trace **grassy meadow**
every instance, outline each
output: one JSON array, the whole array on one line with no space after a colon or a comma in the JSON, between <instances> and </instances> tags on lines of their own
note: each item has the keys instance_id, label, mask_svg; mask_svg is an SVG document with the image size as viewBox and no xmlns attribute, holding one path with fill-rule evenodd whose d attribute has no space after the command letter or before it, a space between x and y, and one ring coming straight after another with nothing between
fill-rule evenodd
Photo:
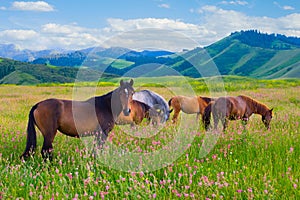
<instances>
[{"instance_id":1,"label":"grassy meadow","mask_svg":"<svg viewBox=\"0 0 300 200\"><path fill-rule=\"evenodd\" d=\"M132 130L129 126L116 126L109 135L107 144L113 144L124 153L116 152L116 159L112 165L108 165L101 161L101 157L95 158L89 152L83 140L69 137L58 133L54 141L54 160L50 162L44 162L40 154L43 139L39 131L36 156L25 162L18 159L25 149L26 141L26 129L29 110L36 103L47 98L59 98L72 99L73 91L72 85L62 85L18 86L10 85L0 86L0 199L178 199L300 199L300 170L299 166L300 150L300 80L249 80L237 77L234 81L224 78L227 95L248 95L274 109L274 114L270 130L266 130L259 116L252 116L245 131L240 121L230 121L228 130L220 135L205 156L201 156L200 152L205 138L214 133L205 132L201 122L195 122L195 115L185 115L181 113L181 120L176 126L169 122L158 131L153 127L148 127L144 124ZM147 79L136 81L138 89L150 89L162 95L167 101L173 94L169 87L180 87L180 83L172 78L162 85L158 85L147 83ZM203 81L199 79L188 80L197 95L206 96L210 95ZM128 166L132 163L124 159L124 155L131 152L138 154L145 164L141 168ZM95 94L101 95L116 88L116 84L99 83ZM164 163L162 159L173 158L171 153L176 151L176 147L182 147L183 151L174 161ZM166 151L168 155L159 155L152 158L149 154L161 150ZM80 89L86 90L93 89L87 84L83 84Z\"/></svg>"}]
</instances>

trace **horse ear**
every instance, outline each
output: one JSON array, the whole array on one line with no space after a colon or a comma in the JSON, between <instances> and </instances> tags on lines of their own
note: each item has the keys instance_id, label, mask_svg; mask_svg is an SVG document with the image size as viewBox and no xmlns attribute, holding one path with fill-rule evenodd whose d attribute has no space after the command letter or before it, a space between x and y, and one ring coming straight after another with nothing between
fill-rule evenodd
<instances>
[{"instance_id":1,"label":"horse ear","mask_svg":"<svg viewBox=\"0 0 300 200\"><path fill-rule=\"evenodd\" d=\"M134 82L133 79L130 80L130 84L132 87Z\"/></svg>"},{"instance_id":2,"label":"horse ear","mask_svg":"<svg viewBox=\"0 0 300 200\"><path fill-rule=\"evenodd\" d=\"M120 85L121 87L124 83L124 81L122 80L120 80Z\"/></svg>"},{"instance_id":3,"label":"horse ear","mask_svg":"<svg viewBox=\"0 0 300 200\"><path fill-rule=\"evenodd\" d=\"M273 108L269 110L272 112L273 110Z\"/></svg>"}]
</instances>

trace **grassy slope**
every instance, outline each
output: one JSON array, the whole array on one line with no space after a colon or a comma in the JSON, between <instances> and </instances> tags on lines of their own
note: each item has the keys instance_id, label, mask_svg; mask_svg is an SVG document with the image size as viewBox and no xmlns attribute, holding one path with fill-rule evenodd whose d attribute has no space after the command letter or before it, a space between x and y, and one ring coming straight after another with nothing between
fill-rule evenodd
<instances>
[{"instance_id":1,"label":"grassy slope","mask_svg":"<svg viewBox=\"0 0 300 200\"><path fill-rule=\"evenodd\" d=\"M227 37L218 42L211 45L205 48L210 57L204 57L203 61L200 56L202 49L198 49L188 52L189 56L185 56L186 60L192 59L193 57L198 59L197 65L203 65L204 69L210 67L209 62L212 60L218 68L221 75L235 75L248 76L256 78L282 78L284 77L299 78L299 61L300 49L285 50L265 49L257 47L251 47L242 43L238 40ZM196 72L191 65L189 67L184 61L180 61L170 66L185 75L191 75Z\"/></svg>"},{"instance_id":2,"label":"grassy slope","mask_svg":"<svg viewBox=\"0 0 300 200\"><path fill-rule=\"evenodd\" d=\"M300 100L299 94L293 91L299 90L299 80L255 80L239 77L225 77L229 95L247 94L275 109L270 131L265 130L258 115L251 117L246 132L243 132L240 122L230 122L227 133L221 135L211 152L205 157L198 157L203 138L211 133L205 133L202 127L191 128L194 123L183 122L191 127L183 135L193 135L194 139L189 148L175 162L164 168L154 171L122 172L103 165L100 161L92 158L84 149L83 141L60 134L55 138L54 145L55 160L50 164L43 162L39 153L30 161L23 163L18 159L25 147L27 116L32 105L41 100L54 97L72 99L73 88L61 86L53 87L18 86L0 86L0 128L2 137L0 141L0 198L8 199L25 198L42 199L59 198L77 198L81 199L105 197L109 199L126 198L131 199L144 198L174 199L181 197L187 197L194 199L217 198L234 199L296 199L300 197L299 189L300 171L298 165L300 154L299 144L300 140L299 110ZM151 152L155 149L159 150L163 146L168 147L165 142L175 137L177 128L169 124L152 138L131 137L133 132L126 134L122 133L122 127L116 127L110 135L110 143L120 144L120 148L131 151L136 151L138 146L145 151ZM145 88L154 90L169 100L175 87L181 82L172 77L168 77L167 81L173 81L173 84L156 87L150 87L154 80L150 78L136 79L136 88L141 89ZM116 87L98 87L96 94L104 94ZM189 79L189 83L199 86L200 79ZM38 133L38 153L42 145L42 136ZM208 95L207 91L195 90L198 95ZM94 88L84 87L84 91ZM191 116L193 122L195 116Z\"/></svg>"}]
</instances>

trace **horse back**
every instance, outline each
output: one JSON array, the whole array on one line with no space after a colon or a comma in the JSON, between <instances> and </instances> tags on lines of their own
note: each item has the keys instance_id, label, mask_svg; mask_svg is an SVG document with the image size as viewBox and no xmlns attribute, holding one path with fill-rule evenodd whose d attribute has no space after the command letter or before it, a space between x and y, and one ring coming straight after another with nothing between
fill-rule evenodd
<instances>
[{"instance_id":1,"label":"horse back","mask_svg":"<svg viewBox=\"0 0 300 200\"><path fill-rule=\"evenodd\" d=\"M58 127L58 122L62 112L62 106L63 104L61 100L57 99L47 99L43 101L42 101L37 104L36 103L36 108L33 113L34 117L35 123L43 135L54 132Z\"/></svg>"}]
</instances>

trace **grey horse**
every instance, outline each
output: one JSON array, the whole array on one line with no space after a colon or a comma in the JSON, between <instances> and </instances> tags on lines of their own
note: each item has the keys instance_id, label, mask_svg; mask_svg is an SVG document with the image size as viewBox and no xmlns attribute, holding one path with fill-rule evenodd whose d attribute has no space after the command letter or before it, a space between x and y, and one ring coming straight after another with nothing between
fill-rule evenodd
<instances>
[{"instance_id":1,"label":"grey horse","mask_svg":"<svg viewBox=\"0 0 300 200\"><path fill-rule=\"evenodd\" d=\"M161 113L161 117L160 121L161 123L165 123L169 118L170 112L168 104L164 98L158 94L152 91L148 90L140 90L142 91L135 92L133 95L133 100L139 101L144 103L157 111L157 115Z\"/></svg>"}]
</instances>

